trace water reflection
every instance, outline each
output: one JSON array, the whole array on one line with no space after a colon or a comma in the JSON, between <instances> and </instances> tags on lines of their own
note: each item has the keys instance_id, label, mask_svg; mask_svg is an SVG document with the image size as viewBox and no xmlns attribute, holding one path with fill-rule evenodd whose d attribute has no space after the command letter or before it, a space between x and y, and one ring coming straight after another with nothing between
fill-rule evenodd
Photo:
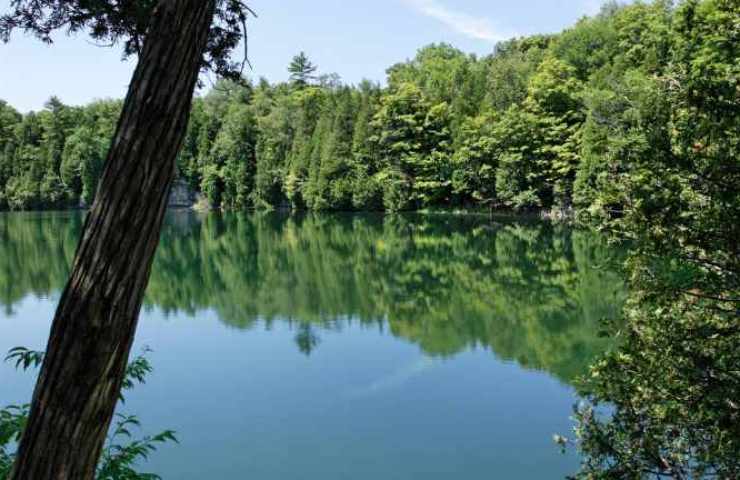
<instances>
[{"instance_id":1,"label":"water reflection","mask_svg":"<svg viewBox=\"0 0 740 480\"><path fill-rule=\"evenodd\" d=\"M395 217L344 215L302 216L227 214L198 215L188 212L169 212L155 262L145 305L169 312L194 314L205 309L214 310L222 322L239 329L249 329L260 323L288 322L294 327L296 347L308 355L322 345L322 329L340 329L353 322L390 331L395 336L418 345L429 356L447 357L472 348L487 348L498 356L529 368L545 370L567 382L584 371L591 359L605 349L609 341L598 336L600 318L617 316L626 293L619 274L607 266L615 253L597 234L539 223L512 223L467 216L411 216ZM0 214L0 303L8 316L25 295L48 296L57 293L64 285L83 220L81 213Z\"/></svg>"}]
</instances>

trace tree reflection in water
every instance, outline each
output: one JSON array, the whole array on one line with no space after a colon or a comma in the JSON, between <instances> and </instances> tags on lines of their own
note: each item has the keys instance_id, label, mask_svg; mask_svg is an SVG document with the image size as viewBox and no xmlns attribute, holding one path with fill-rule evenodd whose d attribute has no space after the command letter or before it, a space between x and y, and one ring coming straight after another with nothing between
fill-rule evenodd
<instances>
[{"instance_id":1,"label":"tree reflection in water","mask_svg":"<svg viewBox=\"0 0 740 480\"><path fill-rule=\"evenodd\" d=\"M327 328L338 329L351 322L386 329L396 336L415 343L428 355L446 357L471 348L487 348L498 356L529 368L545 370L568 383L586 370L587 365L611 343L598 335L601 319L618 317L625 295L622 279L613 267L616 253L597 234L536 222L491 221L487 217L453 216L308 215L304 216L229 214L196 215L188 212L170 212L162 237L147 294L146 307L193 314L204 309L214 309L223 323L246 330L261 322L289 321L295 326L297 347L307 355L320 346L320 331ZM25 294L49 295L62 288L82 223L82 214L74 213L10 214L0 216L0 301L8 312Z\"/></svg>"}]
</instances>

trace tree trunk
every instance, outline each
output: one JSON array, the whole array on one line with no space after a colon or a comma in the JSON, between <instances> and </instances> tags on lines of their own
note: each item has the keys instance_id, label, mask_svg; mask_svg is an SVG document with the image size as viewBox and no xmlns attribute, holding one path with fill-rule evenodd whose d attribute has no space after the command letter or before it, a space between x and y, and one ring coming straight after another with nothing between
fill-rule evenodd
<instances>
[{"instance_id":1,"label":"tree trunk","mask_svg":"<svg viewBox=\"0 0 740 480\"><path fill-rule=\"evenodd\" d=\"M10 480L89 480L93 478L119 395L154 254L157 246L170 188L175 172L175 161L185 133L193 95L214 14L214 0L160 0L152 17L144 47L131 82L94 203L87 217L70 276L55 314L44 362L35 389L29 418Z\"/></svg>"}]
</instances>

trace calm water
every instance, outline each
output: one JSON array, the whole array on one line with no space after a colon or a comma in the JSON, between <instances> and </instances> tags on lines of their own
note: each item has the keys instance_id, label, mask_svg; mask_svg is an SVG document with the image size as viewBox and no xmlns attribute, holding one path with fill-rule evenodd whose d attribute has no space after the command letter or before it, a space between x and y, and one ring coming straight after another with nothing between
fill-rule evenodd
<instances>
[{"instance_id":1,"label":"calm water","mask_svg":"<svg viewBox=\"0 0 740 480\"><path fill-rule=\"evenodd\" d=\"M552 433L569 433L571 407L578 400L570 384L610 342L598 336L600 318L616 314L625 296L620 276L606 266L614 252L595 234L534 223L519 224L472 217L428 216L390 217L362 216L196 215L184 212L169 213L138 331L137 350L150 345L155 372L130 395L122 411L139 414L146 434L169 428L176 429L182 444L163 448L145 467L170 479L430 479L561 478L578 468L575 455L562 455L552 441ZM20 344L42 350L60 289L64 284L82 222L80 213L15 214L0 214L0 353ZM0 368L0 405L28 401L33 377L3 364Z\"/></svg>"}]
</instances>

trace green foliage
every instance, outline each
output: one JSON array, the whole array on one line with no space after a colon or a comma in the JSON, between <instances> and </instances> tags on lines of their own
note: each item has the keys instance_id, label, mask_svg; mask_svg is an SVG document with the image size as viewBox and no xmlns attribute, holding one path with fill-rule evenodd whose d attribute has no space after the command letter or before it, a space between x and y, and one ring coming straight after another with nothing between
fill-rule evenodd
<instances>
[{"instance_id":1,"label":"green foliage","mask_svg":"<svg viewBox=\"0 0 740 480\"><path fill-rule=\"evenodd\" d=\"M586 17L578 21L575 26L565 31L554 41L553 50L556 56L573 67L578 78L583 81L588 80L591 74L610 63L617 51L618 41L613 16L618 13L613 13L606 9L601 14L591 18Z\"/></svg>"},{"instance_id":2,"label":"green foliage","mask_svg":"<svg viewBox=\"0 0 740 480\"><path fill-rule=\"evenodd\" d=\"M121 387L120 400L123 404L125 401L123 394L124 391L132 390L137 384L145 384L146 376L152 373L153 369L146 355L151 352L151 348L145 347L142 354L136 357L128 363Z\"/></svg>"},{"instance_id":3,"label":"green foliage","mask_svg":"<svg viewBox=\"0 0 740 480\"><path fill-rule=\"evenodd\" d=\"M592 403L581 406L576 412L576 432L580 447L585 455L581 479L646 478L654 472L665 478L737 478L740 470L740 407L736 400L740 385L737 367L740 363L740 335L735 318L725 315L708 315L708 310L722 303L691 300L653 301L632 297L628 310L629 320L620 348L595 364L584 388ZM614 407L612 415L598 415L594 404Z\"/></svg>"},{"instance_id":4,"label":"green foliage","mask_svg":"<svg viewBox=\"0 0 740 480\"><path fill-rule=\"evenodd\" d=\"M668 164L674 154L701 167L696 175L708 175L730 191L732 176L724 176L737 152L734 117L737 86L737 28L732 0L683 0L676 6L668 0L623 5L608 3L597 16L584 18L560 34L530 36L499 43L491 55L479 58L442 43L422 47L414 58L390 67L385 89L366 81L352 87L341 84L336 75L322 75L303 52L289 64L289 83L219 81L205 97L195 99L190 123L179 161L179 174L215 208L236 209L386 210L391 211L465 206L527 210L576 208L585 217L602 218L621 214L638 184L647 192L684 190L668 173L658 180L653 163ZM93 196L120 103L99 102L80 108L66 106L53 97L42 112L22 115L0 102L0 208L35 209L89 204ZM689 188L693 193L675 196L648 195L645 205L678 205L692 195L706 196ZM712 165L716 156L725 158L723 166Z\"/></svg>"},{"instance_id":5,"label":"green foliage","mask_svg":"<svg viewBox=\"0 0 740 480\"><path fill-rule=\"evenodd\" d=\"M596 364L582 387L590 402L576 411L578 444L585 457L580 478L737 478L740 453L737 392L740 231L740 87L740 9L734 0L658 0L621 6L612 3L560 34L522 38L500 43L492 55L478 59L445 44L426 46L412 60L390 67L386 89L365 82L357 87L342 86L334 75L315 82L316 67L302 54L293 61L291 83L222 84L194 102L192 119L179 164L180 175L218 207L403 210L480 205L520 210L576 208L580 216L630 244L630 298L621 321L612 325L620 346ZM597 318L617 316L596 288L600 278L556 259L552 252L565 248L576 258L589 256L584 241L511 226L494 230L466 225L459 236L431 224L397 217L377 223L327 223L312 217L280 222L267 218L208 217L204 226L193 226L213 249L227 242L236 253L227 263L212 265L198 247L165 230L178 248L160 250L149 292L151 301L174 308L216 308L228 322L247 328L255 318L285 316L300 320L296 342L307 355L320 343L312 323L353 313L366 322L387 320L393 333L419 343L426 352L443 355L470 344L486 344L503 357L551 369L563 378L573 377L567 353L594 343ZM22 115L0 101L0 208L24 209L66 206L90 201L117 113L115 102L100 102L76 110L52 99L44 111ZM18 272L44 271L64 279L68 266L39 260L21 265L19 258L45 259L44 249L20 256L14 250L33 234L71 256L76 235L31 231L17 227L1 229L0 294L8 306L26 294ZM557 315L565 302L580 302L589 312L582 331L558 331ZM183 281L180 256L201 267L192 285ZM34 277L34 291L49 292L53 283L43 276ZM549 238L550 250L533 252L534 238ZM79 220L67 218L53 226L79 228ZM220 221L243 235L230 238ZM558 281L531 272L553 271ZM352 298L351 291L367 292L366 299ZM202 279L209 279L213 288L205 294ZM582 298L568 296L575 283ZM523 347L516 336L533 339ZM5 413L11 425L18 412ZM451 298L465 299L450 308Z\"/></svg>"},{"instance_id":6,"label":"green foliage","mask_svg":"<svg viewBox=\"0 0 740 480\"><path fill-rule=\"evenodd\" d=\"M394 92L382 97L380 108L374 118L373 125L378 131L376 140L379 159L383 167L378 175L384 190L384 205L388 210L395 211L427 207L447 202L451 188L451 136L449 128L449 109L447 103L432 104L414 83L402 83Z\"/></svg>"},{"instance_id":7,"label":"green foliage","mask_svg":"<svg viewBox=\"0 0 740 480\"><path fill-rule=\"evenodd\" d=\"M155 474L138 472L134 467L138 462L148 460L149 456L156 451L159 446L168 443L178 443L175 432L167 430L153 436L146 436L138 440L132 440L131 428L141 428L140 421L134 416L128 416L116 413L116 419L106 445L103 450L96 474L96 480L160 480L160 476Z\"/></svg>"},{"instance_id":8,"label":"green foliage","mask_svg":"<svg viewBox=\"0 0 740 480\"><path fill-rule=\"evenodd\" d=\"M644 478L740 478L740 408L736 400L740 387L740 330L738 326L740 307L740 257L738 250L740 207L740 168L740 110L739 67L740 10L734 0L683 1L666 20L666 2L636 6L652 23L645 48L627 49L625 61L671 58L659 67L652 63L620 73L610 72L613 89L600 88L589 93L587 102L591 107L584 136L586 161L576 183L578 201L606 231L632 244L628 267L631 294L624 313L626 324L617 331L623 339L619 348L594 365L582 388L591 402L576 411L578 444L585 455L580 479ZM595 414L601 404L609 407L612 415ZM644 22L622 28L641 28Z\"/></svg>"},{"instance_id":9,"label":"green foliage","mask_svg":"<svg viewBox=\"0 0 740 480\"><path fill-rule=\"evenodd\" d=\"M39 366L43 362L44 352L30 350L25 347L16 347L11 349L5 358L5 362L15 362L15 368L18 369L22 368L25 371L32 367L35 368Z\"/></svg>"},{"instance_id":10,"label":"green foliage","mask_svg":"<svg viewBox=\"0 0 740 480\"><path fill-rule=\"evenodd\" d=\"M147 436L134 440L132 429L142 427L137 417L116 413L116 418L106 441L96 472L96 480L159 480L159 475L138 472L137 467L141 462L148 460L149 456L156 451L158 447L168 443L178 442L174 431L167 430L153 436ZM11 406L0 409L0 480L7 478L13 465L14 457L13 449L21 439L29 412L29 405ZM127 367L122 390L132 389L136 383L144 383L145 377L153 370L146 356L151 350L145 348L144 352L132 360ZM15 366L24 370L39 366L43 360L44 352L35 351L22 347L15 347L7 354L6 361L15 362Z\"/></svg>"},{"instance_id":11,"label":"green foliage","mask_svg":"<svg viewBox=\"0 0 740 480\"><path fill-rule=\"evenodd\" d=\"M497 148L499 144L494 134L494 120L489 113L467 118L460 128L457 144L453 158L452 188L459 201L492 205L496 198L496 173L498 169L498 161Z\"/></svg>"},{"instance_id":12,"label":"green foliage","mask_svg":"<svg viewBox=\"0 0 740 480\"><path fill-rule=\"evenodd\" d=\"M538 130L538 119L533 113L522 110L516 107L510 107L497 123L494 133L497 146L503 151L498 160L498 167L496 171L496 186L497 198L504 204L517 210L531 209L544 206L541 197L546 195L545 173L547 168L546 160L538 155L541 145L536 141L541 140L542 135Z\"/></svg>"},{"instance_id":13,"label":"green foliage","mask_svg":"<svg viewBox=\"0 0 740 480\"><path fill-rule=\"evenodd\" d=\"M5 180L0 186L0 205L19 210L70 207L80 204L91 204L121 107L120 101L96 101L83 108L66 107L57 98L52 98L44 111L16 118L12 128L5 129L9 132L4 151L0 153L0 179Z\"/></svg>"},{"instance_id":14,"label":"green foliage","mask_svg":"<svg viewBox=\"0 0 740 480\"><path fill-rule=\"evenodd\" d=\"M204 182L208 182L208 188L203 188L210 201L217 206L221 205L227 208L245 208L250 206L254 175L256 164L255 156L256 122L252 113L246 105L240 104L232 104L228 109L222 125L211 147L209 159L211 163L207 166L216 178L208 180L204 174Z\"/></svg>"},{"instance_id":15,"label":"green foliage","mask_svg":"<svg viewBox=\"0 0 740 480\"><path fill-rule=\"evenodd\" d=\"M581 104L580 95L581 84L575 77L575 70L564 62L548 55L540 64L530 82L526 98L521 106L512 106L503 115L495 130L496 142L501 153L496 178L498 197L502 203L517 210L556 206L560 208L570 206L572 195L572 185L580 160Z\"/></svg>"},{"instance_id":16,"label":"green foliage","mask_svg":"<svg viewBox=\"0 0 740 480\"><path fill-rule=\"evenodd\" d=\"M466 117L478 113L481 104L486 92L486 64L475 57L464 53L448 44L432 44L419 50L415 58L408 62L397 64L389 68L388 73L389 90L392 92L398 89L404 84L415 84L432 105L445 103L449 106L452 117L457 121L461 121Z\"/></svg>"},{"instance_id":17,"label":"green foliage","mask_svg":"<svg viewBox=\"0 0 740 480\"><path fill-rule=\"evenodd\" d=\"M298 55L294 56L288 68L288 72L290 73L290 79L293 84L299 87L304 87L308 85L309 81L315 79L315 73L317 70L317 66L312 63L304 52L300 52Z\"/></svg>"},{"instance_id":18,"label":"green foliage","mask_svg":"<svg viewBox=\"0 0 740 480\"><path fill-rule=\"evenodd\" d=\"M22 406L10 406L0 409L0 479L5 479L9 474L13 464L14 456L9 447L19 442L26 423L29 411L28 405Z\"/></svg>"},{"instance_id":19,"label":"green foliage","mask_svg":"<svg viewBox=\"0 0 740 480\"><path fill-rule=\"evenodd\" d=\"M113 45L122 44L124 57L139 54L144 44L150 20L158 4L154 1L68 0L61 2L54 0L13 0L0 17L0 41L8 42L13 32L19 30L37 37L44 42L52 43L53 32L64 29L69 34L87 31L96 42ZM246 27L247 16L254 14L242 0L216 0L214 4L213 21L209 33L209 40L204 52L202 67L204 71L212 71L220 76L234 80L240 78L241 65L230 59L231 54L247 34Z\"/></svg>"},{"instance_id":20,"label":"green foliage","mask_svg":"<svg viewBox=\"0 0 740 480\"><path fill-rule=\"evenodd\" d=\"M525 52L510 47L510 49L501 49L498 54L491 58L489 62L485 101L485 106L496 112L504 112L510 107L522 104L526 97L529 83L544 55L545 51L540 49L532 49Z\"/></svg>"}]
</instances>

